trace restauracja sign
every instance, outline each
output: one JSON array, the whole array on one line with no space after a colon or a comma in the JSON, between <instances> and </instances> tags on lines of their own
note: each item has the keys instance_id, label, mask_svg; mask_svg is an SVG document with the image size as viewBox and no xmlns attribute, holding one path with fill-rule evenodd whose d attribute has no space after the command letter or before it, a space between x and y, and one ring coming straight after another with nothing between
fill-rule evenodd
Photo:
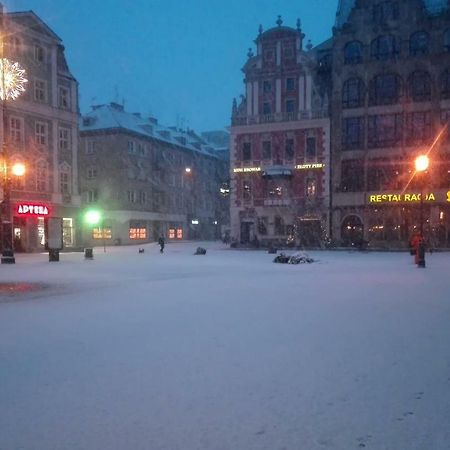
<instances>
[{"instance_id":1,"label":"restauracja sign","mask_svg":"<svg viewBox=\"0 0 450 450\"><path fill-rule=\"evenodd\" d=\"M399 194L373 194L369 195L369 203L391 203L406 202L404 203L413 202L421 202L421 193L401 193ZM437 197L435 193L431 192L424 194L423 200L428 202L432 202L436 201ZM446 194L446 201L450 203L450 190Z\"/></svg>"}]
</instances>

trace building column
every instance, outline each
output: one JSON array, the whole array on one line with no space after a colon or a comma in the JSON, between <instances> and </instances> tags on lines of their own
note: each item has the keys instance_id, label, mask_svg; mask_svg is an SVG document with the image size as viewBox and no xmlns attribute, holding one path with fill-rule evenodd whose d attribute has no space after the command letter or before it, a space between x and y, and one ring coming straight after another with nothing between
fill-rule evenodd
<instances>
[{"instance_id":1,"label":"building column","mask_svg":"<svg viewBox=\"0 0 450 450\"><path fill-rule=\"evenodd\" d=\"M275 95L276 93L276 113L281 113L282 109L281 106L281 87L282 87L281 83L281 79L277 78L276 80L275 91L276 89Z\"/></svg>"},{"instance_id":2,"label":"building column","mask_svg":"<svg viewBox=\"0 0 450 450\"><path fill-rule=\"evenodd\" d=\"M258 91L259 85L258 81L254 81L253 84L253 115L258 115L259 113L259 93Z\"/></svg>"},{"instance_id":3,"label":"building column","mask_svg":"<svg viewBox=\"0 0 450 450\"><path fill-rule=\"evenodd\" d=\"M253 107L252 98L252 83L248 82L247 81L246 90L247 110L247 116L252 116L252 105Z\"/></svg>"}]
</instances>

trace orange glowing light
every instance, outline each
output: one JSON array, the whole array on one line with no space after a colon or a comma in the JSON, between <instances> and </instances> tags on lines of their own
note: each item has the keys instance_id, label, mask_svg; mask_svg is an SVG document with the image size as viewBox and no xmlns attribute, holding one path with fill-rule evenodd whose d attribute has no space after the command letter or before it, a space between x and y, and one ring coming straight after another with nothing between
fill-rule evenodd
<instances>
[{"instance_id":1,"label":"orange glowing light","mask_svg":"<svg viewBox=\"0 0 450 450\"><path fill-rule=\"evenodd\" d=\"M429 166L429 159L427 155L419 155L415 160L415 168L417 172L422 172L427 170Z\"/></svg>"},{"instance_id":2,"label":"orange glowing light","mask_svg":"<svg viewBox=\"0 0 450 450\"><path fill-rule=\"evenodd\" d=\"M22 163L15 163L11 168L11 173L16 176L22 176L25 174L26 170L25 165Z\"/></svg>"}]
</instances>

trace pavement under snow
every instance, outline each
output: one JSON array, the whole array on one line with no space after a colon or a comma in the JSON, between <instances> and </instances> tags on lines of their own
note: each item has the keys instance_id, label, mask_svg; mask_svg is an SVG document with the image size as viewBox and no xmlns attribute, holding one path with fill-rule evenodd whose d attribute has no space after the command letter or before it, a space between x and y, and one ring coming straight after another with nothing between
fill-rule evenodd
<instances>
[{"instance_id":1,"label":"pavement under snow","mask_svg":"<svg viewBox=\"0 0 450 450\"><path fill-rule=\"evenodd\" d=\"M197 243L168 244L162 256L155 244L144 246L146 252L139 255L137 247L95 248L93 260L85 260L81 253L61 254L61 261L49 263L47 254L17 256L17 264L0 266L0 285L19 283L36 289L0 290L0 450L346 450L366 448L380 450L449 450L450 442L450 253L427 254L427 269L417 269L408 253L308 252L318 262L298 265L272 264L273 256L261 251L230 250L217 243L202 244L208 249L206 256L193 256Z\"/></svg>"}]
</instances>

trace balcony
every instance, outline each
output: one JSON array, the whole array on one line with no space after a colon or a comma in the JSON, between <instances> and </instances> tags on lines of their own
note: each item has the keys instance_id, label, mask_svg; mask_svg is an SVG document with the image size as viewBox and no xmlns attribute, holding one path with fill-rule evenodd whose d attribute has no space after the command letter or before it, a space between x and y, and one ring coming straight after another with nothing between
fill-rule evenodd
<instances>
[{"instance_id":1,"label":"balcony","mask_svg":"<svg viewBox=\"0 0 450 450\"><path fill-rule=\"evenodd\" d=\"M265 114L250 116L236 116L232 117L232 126L241 126L279 122L286 122L308 120L325 118L329 116L327 110L321 109L319 110L312 110L293 112L287 112L271 114Z\"/></svg>"}]
</instances>

